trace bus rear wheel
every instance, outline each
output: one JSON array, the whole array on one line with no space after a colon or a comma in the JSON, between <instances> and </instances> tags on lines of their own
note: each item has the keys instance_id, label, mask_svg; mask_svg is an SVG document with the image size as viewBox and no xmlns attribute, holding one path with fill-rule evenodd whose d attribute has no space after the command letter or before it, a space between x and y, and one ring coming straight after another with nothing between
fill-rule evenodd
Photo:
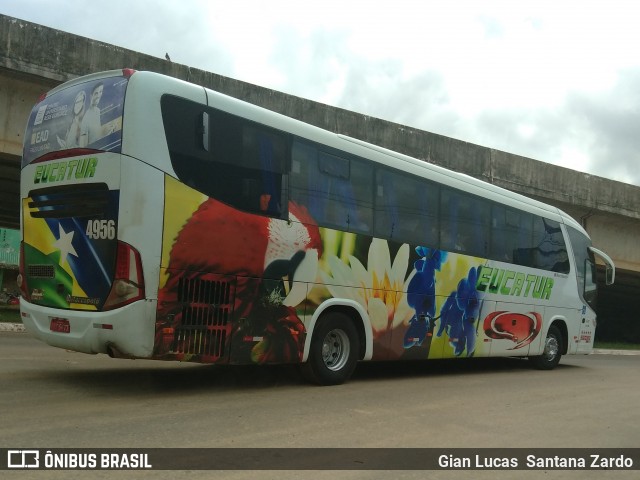
<instances>
[{"instance_id":1,"label":"bus rear wheel","mask_svg":"<svg viewBox=\"0 0 640 480\"><path fill-rule=\"evenodd\" d=\"M308 361L300 367L304 376L311 381L320 385L340 385L350 378L356 366L359 350L358 335L354 324L347 315L340 313L330 313L321 318L314 331L310 346Z\"/></svg>"},{"instance_id":2,"label":"bus rear wheel","mask_svg":"<svg viewBox=\"0 0 640 480\"><path fill-rule=\"evenodd\" d=\"M556 367L560 361L562 354L561 347L562 349L562 335L559 329L555 325L551 325L548 331L543 352L541 356L532 357L531 359L535 368L542 370L550 370Z\"/></svg>"}]
</instances>

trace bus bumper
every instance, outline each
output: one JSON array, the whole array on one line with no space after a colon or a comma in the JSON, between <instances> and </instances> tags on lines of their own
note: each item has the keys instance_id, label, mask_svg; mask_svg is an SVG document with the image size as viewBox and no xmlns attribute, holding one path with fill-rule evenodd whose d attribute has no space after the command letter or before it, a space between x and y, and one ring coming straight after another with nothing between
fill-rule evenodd
<instances>
[{"instance_id":1,"label":"bus bumper","mask_svg":"<svg viewBox=\"0 0 640 480\"><path fill-rule=\"evenodd\" d=\"M52 346L74 351L93 354L100 353L109 353L110 348L123 355L139 358L151 358L154 343L156 300L139 301L115 310L104 312L69 310L58 310L33 304L21 298L20 302L21 318L26 330L40 340Z\"/></svg>"}]
</instances>

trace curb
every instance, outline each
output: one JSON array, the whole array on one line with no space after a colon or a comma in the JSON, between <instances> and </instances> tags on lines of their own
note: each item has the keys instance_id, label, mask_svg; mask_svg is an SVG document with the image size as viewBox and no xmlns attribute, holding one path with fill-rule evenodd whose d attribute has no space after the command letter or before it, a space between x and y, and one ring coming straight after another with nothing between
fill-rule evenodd
<instances>
[{"instance_id":1,"label":"curb","mask_svg":"<svg viewBox=\"0 0 640 480\"><path fill-rule=\"evenodd\" d=\"M603 349L593 349L592 354L601 355L612 355L629 356L640 355L640 350L625 350ZM22 333L26 332L24 325L19 323L12 323L0 322L0 332L11 332Z\"/></svg>"},{"instance_id":2,"label":"curb","mask_svg":"<svg viewBox=\"0 0 640 480\"><path fill-rule=\"evenodd\" d=\"M625 356L640 355L640 351L636 350L625 350L603 349L593 349L592 353L600 355L621 355Z\"/></svg>"},{"instance_id":3,"label":"curb","mask_svg":"<svg viewBox=\"0 0 640 480\"><path fill-rule=\"evenodd\" d=\"M0 322L0 332L17 332L21 333L26 332L24 325L19 323L12 323Z\"/></svg>"}]
</instances>

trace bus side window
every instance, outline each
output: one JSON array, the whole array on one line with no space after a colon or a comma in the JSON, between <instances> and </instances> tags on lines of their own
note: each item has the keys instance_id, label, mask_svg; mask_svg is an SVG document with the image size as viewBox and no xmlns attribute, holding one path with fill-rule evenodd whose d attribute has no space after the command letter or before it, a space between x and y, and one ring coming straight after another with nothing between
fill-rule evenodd
<instances>
[{"instance_id":1,"label":"bus side window","mask_svg":"<svg viewBox=\"0 0 640 480\"><path fill-rule=\"evenodd\" d=\"M595 259L592 252L589 249L591 242L585 235L569 226L567 226L567 230L573 251L575 265L576 269L575 273L581 298L593 308L595 308L597 297L596 272Z\"/></svg>"},{"instance_id":2,"label":"bus side window","mask_svg":"<svg viewBox=\"0 0 640 480\"><path fill-rule=\"evenodd\" d=\"M279 218L287 218L286 182L290 151L289 136L275 130L183 98L165 95L161 102L165 131L173 168L178 179L187 185L209 196L236 208L253 213Z\"/></svg>"},{"instance_id":3,"label":"bus side window","mask_svg":"<svg viewBox=\"0 0 640 480\"><path fill-rule=\"evenodd\" d=\"M516 227L510 230L510 241L513 251L513 263L518 265L530 267L534 266L534 261L532 257L533 231L533 222L534 216L529 213L514 210L507 213L509 225Z\"/></svg>"},{"instance_id":4,"label":"bus side window","mask_svg":"<svg viewBox=\"0 0 640 480\"><path fill-rule=\"evenodd\" d=\"M314 145L305 142L295 141L292 148L292 161L290 179L291 200L305 206L319 225L360 233L371 233L373 225L372 186L372 170L364 163L357 160L340 157L317 149Z\"/></svg>"},{"instance_id":5,"label":"bus side window","mask_svg":"<svg viewBox=\"0 0 640 480\"><path fill-rule=\"evenodd\" d=\"M491 234L490 257L496 260L523 265L529 265L529 261L527 252L532 242L532 227L533 215L494 203L491 210Z\"/></svg>"},{"instance_id":6,"label":"bus side window","mask_svg":"<svg viewBox=\"0 0 640 480\"><path fill-rule=\"evenodd\" d=\"M283 193L283 182L288 160L289 150L286 140L283 136L267 130L249 125L244 125L242 135L242 163L251 174L246 190L247 201L250 210L276 217L282 217Z\"/></svg>"},{"instance_id":7,"label":"bus side window","mask_svg":"<svg viewBox=\"0 0 640 480\"><path fill-rule=\"evenodd\" d=\"M320 151L318 157L317 170L314 176L318 182L313 186L315 190L320 192L323 199L323 217L321 221L347 231L350 221L350 211L352 211L355 203L352 189L350 187L350 167L349 160Z\"/></svg>"},{"instance_id":8,"label":"bus side window","mask_svg":"<svg viewBox=\"0 0 640 480\"><path fill-rule=\"evenodd\" d=\"M448 251L464 253L475 256L486 257L489 251L490 219L490 205L488 201L459 191L451 188L441 188L441 248Z\"/></svg>"},{"instance_id":9,"label":"bus side window","mask_svg":"<svg viewBox=\"0 0 640 480\"><path fill-rule=\"evenodd\" d=\"M591 258L585 258L585 264L584 271L585 271L583 291L585 300L591 306L595 307L597 300L597 291L596 270L596 266L594 262Z\"/></svg>"},{"instance_id":10,"label":"bus side window","mask_svg":"<svg viewBox=\"0 0 640 480\"><path fill-rule=\"evenodd\" d=\"M438 248L438 212L439 208L438 189L437 185L401 172L381 168L377 170L376 181L376 236L414 245L428 246L432 248Z\"/></svg>"},{"instance_id":11,"label":"bus side window","mask_svg":"<svg viewBox=\"0 0 640 480\"><path fill-rule=\"evenodd\" d=\"M562 231L558 222L540 217L534 217L533 242L534 250L535 254L534 259L534 266L537 268L545 269L559 273L569 273L569 264L568 255L565 242Z\"/></svg>"},{"instance_id":12,"label":"bus side window","mask_svg":"<svg viewBox=\"0 0 640 480\"><path fill-rule=\"evenodd\" d=\"M370 163L354 159L350 159L351 169L350 181L348 182L346 190L349 195L344 199L349 202L348 225L348 230L352 232L368 234L373 233L373 167Z\"/></svg>"},{"instance_id":13,"label":"bus side window","mask_svg":"<svg viewBox=\"0 0 640 480\"><path fill-rule=\"evenodd\" d=\"M529 267L543 269L560 273L569 273L569 267L568 256L562 231L558 222L527 213L507 210L508 215L511 219L507 224L514 227L511 232L510 240L513 244L513 263Z\"/></svg>"},{"instance_id":14,"label":"bus side window","mask_svg":"<svg viewBox=\"0 0 640 480\"><path fill-rule=\"evenodd\" d=\"M174 171L179 180L191 187L201 189L205 187L199 180L203 175L202 169L206 165L209 155L202 146L202 133L197 138L197 131L202 132L202 119L203 105L170 95L164 95L161 100L162 113L166 139Z\"/></svg>"},{"instance_id":15,"label":"bus side window","mask_svg":"<svg viewBox=\"0 0 640 480\"><path fill-rule=\"evenodd\" d=\"M291 200L300 205L306 206L312 217L318 221L323 215L323 203L321 200L320 192L315 188L312 182L314 178L313 173L317 168L317 149L311 145L294 140L292 147L292 154L290 178L290 192Z\"/></svg>"}]
</instances>

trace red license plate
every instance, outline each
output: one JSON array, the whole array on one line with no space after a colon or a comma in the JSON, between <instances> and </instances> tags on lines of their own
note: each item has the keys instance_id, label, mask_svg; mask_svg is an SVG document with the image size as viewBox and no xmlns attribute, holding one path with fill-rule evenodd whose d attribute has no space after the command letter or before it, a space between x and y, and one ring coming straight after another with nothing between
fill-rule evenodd
<instances>
[{"instance_id":1,"label":"red license plate","mask_svg":"<svg viewBox=\"0 0 640 480\"><path fill-rule=\"evenodd\" d=\"M52 318L50 324L50 330L54 332L65 333L70 333L70 325L68 319L60 318Z\"/></svg>"}]
</instances>

